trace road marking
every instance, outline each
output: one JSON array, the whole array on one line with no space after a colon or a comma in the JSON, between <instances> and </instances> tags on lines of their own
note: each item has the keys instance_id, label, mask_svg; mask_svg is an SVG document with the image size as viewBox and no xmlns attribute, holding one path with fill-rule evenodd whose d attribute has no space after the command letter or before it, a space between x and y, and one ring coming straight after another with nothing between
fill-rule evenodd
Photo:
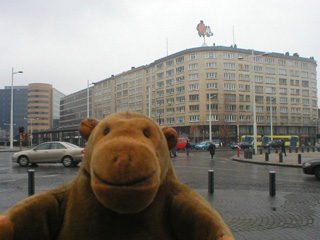
<instances>
[{"instance_id":1,"label":"road marking","mask_svg":"<svg viewBox=\"0 0 320 240\"><path fill-rule=\"evenodd\" d=\"M38 176L43 178L50 177L55 177L60 175L57 174L53 174L55 175L50 175Z\"/></svg>"}]
</instances>

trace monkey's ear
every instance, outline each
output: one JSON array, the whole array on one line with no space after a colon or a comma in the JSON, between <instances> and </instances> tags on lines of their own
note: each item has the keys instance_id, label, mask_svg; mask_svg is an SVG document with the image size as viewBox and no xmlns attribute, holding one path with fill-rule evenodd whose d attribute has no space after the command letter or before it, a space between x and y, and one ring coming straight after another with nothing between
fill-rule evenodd
<instances>
[{"instance_id":1,"label":"monkey's ear","mask_svg":"<svg viewBox=\"0 0 320 240\"><path fill-rule=\"evenodd\" d=\"M90 135L92 131L99 122L99 120L95 119L87 118L89 119L86 119L82 120L79 126L79 130L82 137L86 140L88 140Z\"/></svg>"},{"instance_id":2,"label":"monkey's ear","mask_svg":"<svg viewBox=\"0 0 320 240\"><path fill-rule=\"evenodd\" d=\"M178 139L178 135L175 129L167 127L162 127L162 130L167 140L168 145L169 149L171 149L175 147L177 143Z\"/></svg>"}]
</instances>

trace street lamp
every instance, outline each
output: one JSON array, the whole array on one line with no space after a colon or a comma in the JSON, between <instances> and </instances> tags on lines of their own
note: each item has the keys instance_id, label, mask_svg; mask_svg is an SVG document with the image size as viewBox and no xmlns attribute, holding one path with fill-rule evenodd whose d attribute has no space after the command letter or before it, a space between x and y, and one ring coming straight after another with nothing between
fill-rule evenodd
<instances>
[{"instance_id":1,"label":"street lamp","mask_svg":"<svg viewBox=\"0 0 320 240\"><path fill-rule=\"evenodd\" d=\"M273 119L272 114L272 99L276 99L274 97L270 97L270 131L271 141L273 141L273 121L272 117Z\"/></svg>"},{"instance_id":2,"label":"street lamp","mask_svg":"<svg viewBox=\"0 0 320 240\"><path fill-rule=\"evenodd\" d=\"M13 97L14 99L13 92L13 84L14 74L23 73L23 71L20 71L14 72L14 68L12 66L12 74L11 91L11 103L10 120L10 149L13 149Z\"/></svg>"},{"instance_id":3,"label":"street lamp","mask_svg":"<svg viewBox=\"0 0 320 240\"><path fill-rule=\"evenodd\" d=\"M213 99L214 95L211 97L211 93L209 93L209 139L211 143L212 139L212 125L211 121L212 123L211 110L211 99Z\"/></svg>"},{"instance_id":4,"label":"street lamp","mask_svg":"<svg viewBox=\"0 0 320 240\"><path fill-rule=\"evenodd\" d=\"M264 56L270 54L266 52L262 54L256 55L254 55L254 51L252 48L251 53L251 70L253 90L252 89L253 99L253 125L254 143L254 147L255 155L257 152L257 130L256 113L256 109L255 92L255 88L254 71L254 57ZM238 59L243 59L243 57L239 57Z\"/></svg>"},{"instance_id":5,"label":"street lamp","mask_svg":"<svg viewBox=\"0 0 320 240\"><path fill-rule=\"evenodd\" d=\"M94 83L89 84L89 80L87 80L87 118L91 117L90 116L90 109L89 94L89 87L92 85L94 85Z\"/></svg>"}]
</instances>

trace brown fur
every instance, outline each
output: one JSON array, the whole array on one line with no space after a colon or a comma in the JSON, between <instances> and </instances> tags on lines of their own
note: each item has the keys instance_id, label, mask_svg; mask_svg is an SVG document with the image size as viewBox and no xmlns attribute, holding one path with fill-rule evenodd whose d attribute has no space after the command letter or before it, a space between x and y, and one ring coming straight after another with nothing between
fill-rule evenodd
<instances>
[{"instance_id":1,"label":"brown fur","mask_svg":"<svg viewBox=\"0 0 320 240\"><path fill-rule=\"evenodd\" d=\"M177 134L173 128L161 128L152 120L141 114L128 112L124 112L111 115L100 122L93 119L84 119L79 127L82 136L88 140L82 165L76 178L63 186L27 198L0 215L0 239L12 240L29 239L37 240L56 239L61 240L65 239L72 240L89 239L93 240L104 239L200 239L213 239L228 240L233 239L232 234L219 215L203 198L178 180L171 163L169 150L177 144Z\"/></svg>"}]
</instances>

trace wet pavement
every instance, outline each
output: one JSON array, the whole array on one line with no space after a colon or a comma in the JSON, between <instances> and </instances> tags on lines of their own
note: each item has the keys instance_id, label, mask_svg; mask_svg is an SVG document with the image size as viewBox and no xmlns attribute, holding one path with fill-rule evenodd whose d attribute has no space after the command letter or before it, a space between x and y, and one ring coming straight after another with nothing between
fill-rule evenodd
<instances>
[{"instance_id":1,"label":"wet pavement","mask_svg":"<svg viewBox=\"0 0 320 240\"><path fill-rule=\"evenodd\" d=\"M319 239L320 225L320 182L313 177L302 173L301 164L298 163L298 154L302 154L302 163L307 160L318 158L320 152L288 153L280 163L278 153L270 153L269 161L265 161L265 154L252 155L252 159L245 158L242 150L239 159L236 152L228 149L217 149L214 159L210 159L208 152L202 151L191 151L190 156L186 156L185 152L179 152L177 157L172 159L178 178L197 192L211 204L220 214L232 231L236 239L294 239ZM27 170L32 168L21 168L16 164L12 164L8 159L11 153L7 152L5 157L0 158L0 213L17 202L27 197ZM36 168L36 193L61 185L76 176L78 168L65 168L59 164L43 164ZM276 171L276 195L272 197L269 193L269 171ZM209 169L214 169L214 193L208 193L208 174Z\"/></svg>"}]
</instances>

